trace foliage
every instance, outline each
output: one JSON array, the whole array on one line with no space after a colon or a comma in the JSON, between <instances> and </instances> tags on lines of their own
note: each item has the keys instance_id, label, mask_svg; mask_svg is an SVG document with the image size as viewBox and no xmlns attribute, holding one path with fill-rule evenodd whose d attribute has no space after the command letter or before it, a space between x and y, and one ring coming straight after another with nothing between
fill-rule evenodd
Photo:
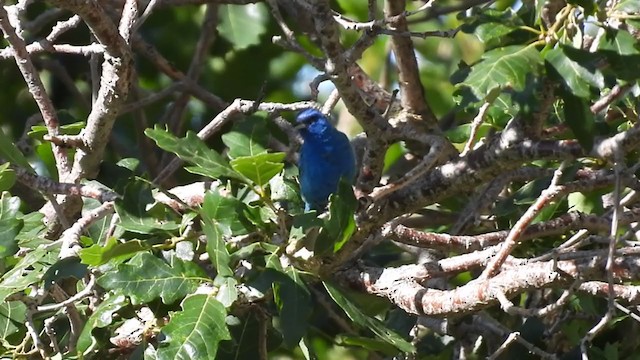
<instances>
[{"instance_id":1,"label":"foliage","mask_svg":"<svg viewBox=\"0 0 640 360\"><path fill-rule=\"evenodd\" d=\"M636 332L639 256L635 226L640 220L637 198L640 94L640 7L637 1L439 1L435 2L373 1L225 1L95 2L54 0L0 5L2 80L0 125L0 352L3 357L178 359L363 359L402 358L420 359L477 358L629 358L638 353L638 342L620 340ZM297 110L320 106L332 109L340 129L349 134L358 154L360 174L354 188L342 182L324 213L304 212L297 180L296 152L300 144L291 120Z\"/></svg>"}]
</instances>

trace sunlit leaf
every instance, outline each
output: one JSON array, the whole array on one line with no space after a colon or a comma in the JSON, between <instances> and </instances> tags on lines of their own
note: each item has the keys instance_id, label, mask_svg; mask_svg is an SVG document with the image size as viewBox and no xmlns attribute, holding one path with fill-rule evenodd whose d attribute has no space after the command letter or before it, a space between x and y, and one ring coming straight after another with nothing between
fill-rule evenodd
<instances>
[{"instance_id":1,"label":"sunlit leaf","mask_svg":"<svg viewBox=\"0 0 640 360\"><path fill-rule=\"evenodd\" d=\"M26 305L19 301L0 302L0 338L5 339L24 328L26 309Z\"/></svg>"},{"instance_id":2,"label":"sunlit leaf","mask_svg":"<svg viewBox=\"0 0 640 360\"><path fill-rule=\"evenodd\" d=\"M266 31L266 27L269 17L268 11L263 3L257 3L255 4L249 4L241 6L237 5L225 5L221 6L219 11L220 19L220 26L219 28L220 34L232 43L236 49L240 50L252 45L257 45L260 41L260 36Z\"/></svg>"},{"instance_id":3,"label":"sunlit leaf","mask_svg":"<svg viewBox=\"0 0 640 360\"><path fill-rule=\"evenodd\" d=\"M266 147L268 136L268 132L264 120L253 117L244 121L236 123L231 131L221 136L222 140L229 149L227 154L231 158L235 158L245 156L252 156L267 152Z\"/></svg>"},{"instance_id":4,"label":"sunlit leaf","mask_svg":"<svg viewBox=\"0 0 640 360\"><path fill-rule=\"evenodd\" d=\"M79 256L83 264L98 266L106 263L113 259L125 259L133 256L138 252L149 250L150 246L145 242L138 240L132 240L121 243L117 241L115 237L110 237L104 246L102 246L95 244L88 248L80 249Z\"/></svg>"},{"instance_id":5,"label":"sunlit leaf","mask_svg":"<svg viewBox=\"0 0 640 360\"><path fill-rule=\"evenodd\" d=\"M226 312L225 307L211 295L198 294L186 298L182 304L182 310L173 314L169 323L161 331L166 337L157 351L157 359L162 360L214 359L217 352L220 341L232 339L225 322Z\"/></svg>"},{"instance_id":6,"label":"sunlit leaf","mask_svg":"<svg viewBox=\"0 0 640 360\"><path fill-rule=\"evenodd\" d=\"M153 129L146 129L145 134L156 142L159 147L165 150L175 154L183 160L191 163L197 166L187 168L188 171L215 179L222 177L226 177L242 179L238 174L233 171L223 157L213 150L208 148L206 144L201 140L197 136L194 132L188 131L184 138L177 138L172 134L158 126Z\"/></svg>"},{"instance_id":7,"label":"sunlit leaf","mask_svg":"<svg viewBox=\"0 0 640 360\"><path fill-rule=\"evenodd\" d=\"M183 297L194 292L200 283L207 280L207 275L200 267L191 262L187 262L174 258L171 265L147 252L136 254L128 263L118 265L117 269L109 271L99 278L98 283L103 287L110 290L118 289L131 298L133 305L147 302L159 298L166 304L170 304Z\"/></svg>"},{"instance_id":8,"label":"sunlit leaf","mask_svg":"<svg viewBox=\"0 0 640 360\"><path fill-rule=\"evenodd\" d=\"M564 53L563 48L555 48L546 53L545 58L553 67L559 76L563 79L565 84L576 96L586 98L590 96L590 87L601 88L604 86L604 78L601 72L596 68L586 68L583 64L586 62L578 62L570 58Z\"/></svg>"},{"instance_id":9,"label":"sunlit leaf","mask_svg":"<svg viewBox=\"0 0 640 360\"><path fill-rule=\"evenodd\" d=\"M483 99L494 89L507 87L519 91L524 90L527 75L536 72L537 68L541 61L538 51L532 46L513 45L493 50L484 54L481 61L473 66L468 76L464 82L458 85L458 87L464 86L469 87L477 99Z\"/></svg>"},{"instance_id":10,"label":"sunlit leaf","mask_svg":"<svg viewBox=\"0 0 640 360\"><path fill-rule=\"evenodd\" d=\"M264 153L252 156L238 157L229 162L234 170L250 179L257 185L261 187L268 183L270 179L280 172L284 167L283 161L285 157L286 153Z\"/></svg>"}]
</instances>

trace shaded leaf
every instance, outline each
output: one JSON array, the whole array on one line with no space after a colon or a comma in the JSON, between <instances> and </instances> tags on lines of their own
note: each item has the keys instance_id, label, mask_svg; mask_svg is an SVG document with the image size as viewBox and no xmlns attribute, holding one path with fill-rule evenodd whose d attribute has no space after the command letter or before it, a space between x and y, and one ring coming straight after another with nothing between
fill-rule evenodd
<instances>
[{"instance_id":1,"label":"shaded leaf","mask_svg":"<svg viewBox=\"0 0 640 360\"><path fill-rule=\"evenodd\" d=\"M581 6L584 10L585 15L589 15L590 16L594 14L596 9L596 5L594 0L568 0L567 3L576 5Z\"/></svg>"},{"instance_id":2,"label":"shaded leaf","mask_svg":"<svg viewBox=\"0 0 640 360\"><path fill-rule=\"evenodd\" d=\"M580 144L586 151L590 151L593 145L595 134L595 119L588 106L586 101L572 94L565 91L562 95L564 102L564 120L572 131Z\"/></svg>"},{"instance_id":3,"label":"shaded leaf","mask_svg":"<svg viewBox=\"0 0 640 360\"><path fill-rule=\"evenodd\" d=\"M415 347L399 335L388 328L379 320L368 316L361 312L356 305L349 300L336 288L326 282L322 282L329 294L332 298L345 312L354 322L363 327L370 330L381 339L394 346L401 351L406 352L415 352Z\"/></svg>"},{"instance_id":4,"label":"shaded leaf","mask_svg":"<svg viewBox=\"0 0 640 360\"><path fill-rule=\"evenodd\" d=\"M22 153L16 146L11 138L5 135L4 130L0 128L0 159L3 159L8 162L19 166L32 173L36 173L35 172L24 155Z\"/></svg>"},{"instance_id":5,"label":"shaded leaf","mask_svg":"<svg viewBox=\"0 0 640 360\"><path fill-rule=\"evenodd\" d=\"M451 129L445 132L445 136L453 143L466 143L469 139L471 132L472 125L470 123L466 123ZM476 138L481 138L485 136L489 131L492 127L491 125L486 123L482 123L477 130Z\"/></svg>"},{"instance_id":6,"label":"shaded leaf","mask_svg":"<svg viewBox=\"0 0 640 360\"><path fill-rule=\"evenodd\" d=\"M584 62L577 62L567 56L562 48L555 48L546 53L545 58L563 80L566 86L578 97L587 98L590 96L590 86L601 89L604 85L604 78L602 74L598 69L594 68L589 69L583 66Z\"/></svg>"},{"instance_id":7,"label":"shaded leaf","mask_svg":"<svg viewBox=\"0 0 640 360\"><path fill-rule=\"evenodd\" d=\"M200 267L193 263L174 258L171 266L151 253L146 252L138 254L127 263L121 264L116 269L106 272L98 281L99 285L110 290L122 290L123 294L130 297L134 305L151 301L160 297L165 304L170 304L183 297L194 292L200 283L207 281L208 277Z\"/></svg>"},{"instance_id":8,"label":"shaded leaf","mask_svg":"<svg viewBox=\"0 0 640 360\"><path fill-rule=\"evenodd\" d=\"M381 351L390 357L398 353L397 348L384 341L358 336L343 334L336 337L337 344L349 346L358 346L366 349L372 351Z\"/></svg>"},{"instance_id":9,"label":"shaded leaf","mask_svg":"<svg viewBox=\"0 0 640 360\"><path fill-rule=\"evenodd\" d=\"M307 332L308 324L308 319L313 309L311 304L309 292L301 279L297 270L289 268L286 275L280 272L272 271L283 276L278 276L278 280L273 282L274 299L279 311L279 324L286 346L292 348L296 346Z\"/></svg>"},{"instance_id":10,"label":"shaded leaf","mask_svg":"<svg viewBox=\"0 0 640 360\"><path fill-rule=\"evenodd\" d=\"M98 305L88 319L87 319L78 339L77 346L77 351L82 354L85 354L97 344L97 340L93 337L92 332L95 328L101 328L110 325L113 321L113 314L128 304L124 295L117 294L119 295L112 295Z\"/></svg>"},{"instance_id":11,"label":"shaded leaf","mask_svg":"<svg viewBox=\"0 0 640 360\"><path fill-rule=\"evenodd\" d=\"M61 280L68 278L74 278L79 280L84 278L84 276L88 274L88 268L86 264L80 263L80 259L75 257L69 257L60 260L47 269L47 270L43 276L44 288L49 289L54 284Z\"/></svg>"},{"instance_id":12,"label":"shaded leaf","mask_svg":"<svg viewBox=\"0 0 640 360\"><path fill-rule=\"evenodd\" d=\"M149 185L141 181L132 181L126 185L123 200L116 201L115 208L116 212L120 218L119 226L124 229L135 233L148 234L160 231L174 231L180 228L180 224L174 221L170 221L165 219L159 219L151 215L147 209L147 205L154 202Z\"/></svg>"},{"instance_id":13,"label":"shaded leaf","mask_svg":"<svg viewBox=\"0 0 640 360\"><path fill-rule=\"evenodd\" d=\"M329 209L330 216L325 220L320 233L318 241L316 241L315 252L321 254L330 251L337 252L349 239L355 230L355 223L354 214L358 204L354 194L350 183L342 179L339 184L337 192L331 195Z\"/></svg>"},{"instance_id":14,"label":"shaded leaf","mask_svg":"<svg viewBox=\"0 0 640 360\"><path fill-rule=\"evenodd\" d=\"M476 35L481 42L485 43L487 48L493 48L504 42L505 36L517 30L525 23L514 13L513 9L509 8L502 10L488 8L474 13L470 16L463 19L466 24L461 27L462 31Z\"/></svg>"},{"instance_id":15,"label":"shaded leaf","mask_svg":"<svg viewBox=\"0 0 640 360\"><path fill-rule=\"evenodd\" d=\"M171 360L214 359L218 349L219 342L223 340L230 340L231 336L225 322L226 312L225 307L211 295L198 294L186 298L182 303L182 311L173 314L170 321L162 330L166 337L157 351L157 358Z\"/></svg>"}]
</instances>

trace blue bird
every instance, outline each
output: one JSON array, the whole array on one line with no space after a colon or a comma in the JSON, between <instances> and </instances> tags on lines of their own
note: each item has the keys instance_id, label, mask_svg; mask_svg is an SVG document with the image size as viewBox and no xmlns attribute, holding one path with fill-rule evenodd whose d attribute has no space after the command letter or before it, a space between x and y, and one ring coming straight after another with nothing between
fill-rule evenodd
<instances>
[{"instance_id":1,"label":"blue bird","mask_svg":"<svg viewBox=\"0 0 640 360\"><path fill-rule=\"evenodd\" d=\"M298 114L296 120L297 126L304 141L300 153L299 161L301 193L305 204L305 212L313 209L321 211L326 208L329 196L336 191L341 177L353 184L356 174L356 164L354 152L346 135L334 128L330 123L326 116L316 109L305 109Z\"/></svg>"}]
</instances>

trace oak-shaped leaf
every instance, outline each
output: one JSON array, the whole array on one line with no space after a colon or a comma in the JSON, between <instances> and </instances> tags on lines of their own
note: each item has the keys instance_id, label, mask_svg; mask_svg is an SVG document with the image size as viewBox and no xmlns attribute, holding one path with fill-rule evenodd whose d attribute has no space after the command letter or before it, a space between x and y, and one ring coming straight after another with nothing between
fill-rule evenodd
<instances>
[{"instance_id":1,"label":"oak-shaped leaf","mask_svg":"<svg viewBox=\"0 0 640 360\"><path fill-rule=\"evenodd\" d=\"M261 187L268 183L270 179L280 172L284 167L283 161L286 155L285 153L278 152L280 153L263 153L251 156L237 157L230 162L232 168L237 172L243 175L252 181L252 182Z\"/></svg>"},{"instance_id":2,"label":"oak-shaped leaf","mask_svg":"<svg viewBox=\"0 0 640 360\"><path fill-rule=\"evenodd\" d=\"M215 151L211 149L192 131L188 131L184 138L178 138L166 130L158 126L153 129L146 129L145 134L156 142L159 147L176 155L183 160L196 166L186 167L187 171L214 179L221 177L225 177L234 178L242 180L242 177L232 170L226 160L219 154Z\"/></svg>"},{"instance_id":3,"label":"oak-shaped leaf","mask_svg":"<svg viewBox=\"0 0 640 360\"><path fill-rule=\"evenodd\" d=\"M112 295L98 305L93 311L91 315L86 321L78 339L77 346L78 353L85 355L97 345L97 339L93 337L92 332L95 328L101 328L110 325L113 321L113 314L128 304L128 303L124 295L120 294Z\"/></svg>"},{"instance_id":4,"label":"oak-shaped leaf","mask_svg":"<svg viewBox=\"0 0 640 360\"><path fill-rule=\"evenodd\" d=\"M220 341L232 339L225 321L227 315L225 308L213 295L198 294L187 297L182 303L182 310L173 314L170 321L162 330L165 337L157 352L157 360L166 360L214 359L217 352Z\"/></svg>"},{"instance_id":5,"label":"oak-shaped leaf","mask_svg":"<svg viewBox=\"0 0 640 360\"><path fill-rule=\"evenodd\" d=\"M177 257L173 259L171 265L147 252L143 252L138 254L126 263L118 265L116 269L110 270L98 279L99 285L109 290L121 290L123 294L129 296L134 305L148 302L160 297L165 304L170 304L183 297L194 292L201 283L208 280L206 273L195 263L181 260Z\"/></svg>"},{"instance_id":6,"label":"oak-shaped leaf","mask_svg":"<svg viewBox=\"0 0 640 360\"><path fill-rule=\"evenodd\" d=\"M481 61L473 65L470 72L464 82L457 85L458 88L463 87L468 87L476 98L480 100L485 99L494 89L508 87L518 91L524 90L526 82L527 75L537 72L537 68L541 63L541 59L539 53L534 47L530 46L513 45L495 49L487 52L483 55Z\"/></svg>"}]
</instances>

